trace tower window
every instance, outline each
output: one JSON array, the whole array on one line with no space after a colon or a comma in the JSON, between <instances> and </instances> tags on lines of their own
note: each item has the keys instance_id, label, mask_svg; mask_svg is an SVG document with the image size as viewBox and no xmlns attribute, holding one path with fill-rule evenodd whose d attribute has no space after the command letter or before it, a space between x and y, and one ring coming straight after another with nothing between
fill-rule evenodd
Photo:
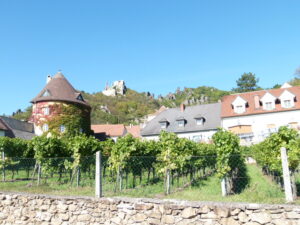
<instances>
[{"instance_id":1,"label":"tower window","mask_svg":"<svg viewBox=\"0 0 300 225\"><path fill-rule=\"evenodd\" d=\"M47 132L49 129L48 124L43 124L42 128L43 132Z\"/></svg>"},{"instance_id":2,"label":"tower window","mask_svg":"<svg viewBox=\"0 0 300 225\"><path fill-rule=\"evenodd\" d=\"M64 133L66 129L65 126L66 125L60 125L60 132L63 133Z\"/></svg>"},{"instance_id":3,"label":"tower window","mask_svg":"<svg viewBox=\"0 0 300 225\"><path fill-rule=\"evenodd\" d=\"M44 115L49 115L50 113L50 108L49 107L45 107L44 109L43 107L43 111Z\"/></svg>"}]
</instances>

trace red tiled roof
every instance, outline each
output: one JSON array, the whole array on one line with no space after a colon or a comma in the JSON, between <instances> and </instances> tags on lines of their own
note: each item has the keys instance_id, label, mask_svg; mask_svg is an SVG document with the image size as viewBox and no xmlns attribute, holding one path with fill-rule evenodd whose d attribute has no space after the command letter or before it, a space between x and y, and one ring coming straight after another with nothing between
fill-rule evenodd
<instances>
[{"instance_id":1,"label":"red tiled roof","mask_svg":"<svg viewBox=\"0 0 300 225\"><path fill-rule=\"evenodd\" d=\"M124 125L122 124L103 124L99 125L92 125L91 128L96 134L99 133L104 133L108 136L114 137L118 137L122 136L126 133L126 129Z\"/></svg>"},{"instance_id":2,"label":"red tiled roof","mask_svg":"<svg viewBox=\"0 0 300 225\"><path fill-rule=\"evenodd\" d=\"M242 93L224 96L222 99L222 105L221 116L222 118L227 117L241 116L255 114L260 114L274 112L289 111L293 110L300 109L300 88L299 86L295 86L295 87L266 90ZM271 110L263 110L262 106L256 109L255 106L254 100L254 96L259 96L259 100L260 99L268 92L274 96L274 97L279 98L280 96L285 90L287 90L296 96L296 99L294 107L290 108L283 108L282 109L281 104L275 104L275 109ZM232 107L232 102L239 96L244 99L248 103L248 107L246 107L246 112L239 114L234 112L233 108Z\"/></svg>"},{"instance_id":3,"label":"red tiled roof","mask_svg":"<svg viewBox=\"0 0 300 225\"><path fill-rule=\"evenodd\" d=\"M141 130L139 125L135 125L137 126L126 126L126 129L128 133L132 134L133 137L137 138L141 137L141 133L140 135Z\"/></svg>"}]
</instances>

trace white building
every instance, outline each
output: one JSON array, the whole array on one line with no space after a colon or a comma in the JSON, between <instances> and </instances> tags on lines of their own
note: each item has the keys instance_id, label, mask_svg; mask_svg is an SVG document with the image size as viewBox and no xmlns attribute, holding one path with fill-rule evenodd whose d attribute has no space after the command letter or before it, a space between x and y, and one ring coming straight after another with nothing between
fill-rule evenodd
<instances>
[{"instance_id":1,"label":"white building","mask_svg":"<svg viewBox=\"0 0 300 225\"><path fill-rule=\"evenodd\" d=\"M142 137L149 140L158 140L160 132L164 130L168 132L176 133L178 137L185 138L199 142L208 142L211 140L212 136L217 130L217 128L221 126L221 117L220 119L221 103L216 103L214 104L209 104L192 106L186 107L182 104L180 108L172 108L164 110L149 122L147 124L144 128L141 133Z\"/></svg>"},{"instance_id":2,"label":"white building","mask_svg":"<svg viewBox=\"0 0 300 225\"><path fill-rule=\"evenodd\" d=\"M263 140L272 133L277 131L280 126L288 126L299 130L300 118L300 87L293 87L285 83L281 88L277 89L257 91L224 96L222 100L222 110L221 114L222 122L222 127L238 135L241 139L241 144L248 145L259 142Z\"/></svg>"},{"instance_id":3,"label":"white building","mask_svg":"<svg viewBox=\"0 0 300 225\"><path fill-rule=\"evenodd\" d=\"M117 81L116 81L111 85L113 86L109 86L108 83L105 88L102 92L104 95L109 96L115 96L119 94L120 95L125 95L127 89L125 83L125 81L121 80Z\"/></svg>"}]
</instances>

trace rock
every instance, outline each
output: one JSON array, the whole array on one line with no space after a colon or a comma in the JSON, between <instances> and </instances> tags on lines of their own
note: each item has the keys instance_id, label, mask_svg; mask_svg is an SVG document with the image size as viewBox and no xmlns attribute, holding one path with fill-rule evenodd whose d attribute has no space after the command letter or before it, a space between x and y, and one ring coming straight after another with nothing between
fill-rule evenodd
<instances>
[{"instance_id":1,"label":"rock","mask_svg":"<svg viewBox=\"0 0 300 225\"><path fill-rule=\"evenodd\" d=\"M232 218L230 217L228 218L222 218L220 222L221 222L222 225L239 225L240 223Z\"/></svg>"},{"instance_id":2,"label":"rock","mask_svg":"<svg viewBox=\"0 0 300 225\"><path fill-rule=\"evenodd\" d=\"M165 224L174 224L175 220L173 216L171 215L166 215L162 217L162 223Z\"/></svg>"},{"instance_id":3,"label":"rock","mask_svg":"<svg viewBox=\"0 0 300 225\"><path fill-rule=\"evenodd\" d=\"M134 206L135 210L150 210L154 208L155 207L151 204L135 204Z\"/></svg>"},{"instance_id":4,"label":"rock","mask_svg":"<svg viewBox=\"0 0 300 225\"><path fill-rule=\"evenodd\" d=\"M241 211L242 210L237 208L233 210L229 213L233 216L238 215Z\"/></svg>"},{"instance_id":5,"label":"rock","mask_svg":"<svg viewBox=\"0 0 300 225\"><path fill-rule=\"evenodd\" d=\"M211 211L213 212L210 212L206 214L202 214L201 217L201 218L206 219L216 219L217 218L217 214L216 216L215 212Z\"/></svg>"},{"instance_id":6,"label":"rock","mask_svg":"<svg viewBox=\"0 0 300 225\"><path fill-rule=\"evenodd\" d=\"M71 205L69 205L69 211L73 212L74 211L77 209L77 205L73 204Z\"/></svg>"},{"instance_id":7,"label":"rock","mask_svg":"<svg viewBox=\"0 0 300 225\"><path fill-rule=\"evenodd\" d=\"M261 225L259 223L255 222L248 222L244 224L242 225Z\"/></svg>"},{"instance_id":8,"label":"rock","mask_svg":"<svg viewBox=\"0 0 300 225\"><path fill-rule=\"evenodd\" d=\"M69 219L69 215L66 213L62 214L58 214L58 218L62 220L63 221L68 221Z\"/></svg>"},{"instance_id":9,"label":"rock","mask_svg":"<svg viewBox=\"0 0 300 225\"><path fill-rule=\"evenodd\" d=\"M115 217L111 219L111 223L112 222L116 224L121 224L122 219L119 217Z\"/></svg>"},{"instance_id":10,"label":"rock","mask_svg":"<svg viewBox=\"0 0 300 225\"><path fill-rule=\"evenodd\" d=\"M77 218L78 221L81 222L88 221L92 218L91 217L89 214L85 214L83 215L79 215Z\"/></svg>"},{"instance_id":11,"label":"rock","mask_svg":"<svg viewBox=\"0 0 300 225\"><path fill-rule=\"evenodd\" d=\"M188 219L196 217L197 215L196 209L191 207L187 207L189 208L185 208L182 212L181 214L183 218Z\"/></svg>"},{"instance_id":12,"label":"rock","mask_svg":"<svg viewBox=\"0 0 300 225\"><path fill-rule=\"evenodd\" d=\"M160 212L153 212L148 215L150 218L161 219L161 215L162 216Z\"/></svg>"},{"instance_id":13,"label":"rock","mask_svg":"<svg viewBox=\"0 0 300 225\"><path fill-rule=\"evenodd\" d=\"M240 212L238 215L238 219L239 221L244 223L249 221L250 218L249 218L245 212Z\"/></svg>"},{"instance_id":14,"label":"rock","mask_svg":"<svg viewBox=\"0 0 300 225\"><path fill-rule=\"evenodd\" d=\"M295 224L291 221L286 219L276 219L271 222L275 225L293 225Z\"/></svg>"},{"instance_id":15,"label":"rock","mask_svg":"<svg viewBox=\"0 0 300 225\"><path fill-rule=\"evenodd\" d=\"M205 206L201 208L198 210L198 213L205 214L209 212L210 212L210 208L207 206Z\"/></svg>"},{"instance_id":16,"label":"rock","mask_svg":"<svg viewBox=\"0 0 300 225\"><path fill-rule=\"evenodd\" d=\"M218 217L223 218L227 218L230 214L230 212L228 208L224 208L218 207L216 209L216 215L217 213Z\"/></svg>"},{"instance_id":17,"label":"rock","mask_svg":"<svg viewBox=\"0 0 300 225\"><path fill-rule=\"evenodd\" d=\"M300 219L300 213L298 212L293 212L295 211L291 212L287 212L286 214L286 218L295 219Z\"/></svg>"},{"instance_id":18,"label":"rock","mask_svg":"<svg viewBox=\"0 0 300 225\"><path fill-rule=\"evenodd\" d=\"M145 214L139 213L137 214L133 217L133 220L136 222L143 222L147 217Z\"/></svg>"},{"instance_id":19,"label":"rock","mask_svg":"<svg viewBox=\"0 0 300 225\"><path fill-rule=\"evenodd\" d=\"M148 224L153 225L159 225L160 224L160 220L158 219L152 218L150 218L147 220Z\"/></svg>"},{"instance_id":20,"label":"rock","mask_svg":"<svg viewBox=\"0 0 300 225\"><path fill-rule=\"evenodd\" d=\"M265 224L271 222L271 217L269 213L268 213L262 212L264 213L254 213L249 215L251 219L251 221L260 223L261 224Z\"/></svg>"}]
</instances>

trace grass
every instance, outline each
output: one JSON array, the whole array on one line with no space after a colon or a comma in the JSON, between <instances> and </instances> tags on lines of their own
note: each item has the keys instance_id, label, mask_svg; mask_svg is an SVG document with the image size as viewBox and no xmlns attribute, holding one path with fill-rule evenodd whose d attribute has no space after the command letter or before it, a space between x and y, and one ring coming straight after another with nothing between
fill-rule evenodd
<instances>
[{"instance_id":1,"label":"grass","mask_svg":"<svg viewBox=\"0 0 300 225\"><path fill-rule=\"evenodd\" d=\"M168 198L182 199L186 200L203 201L211 201L234 202L241 202L264 203L284 203L284 194L280 188L270 180L264 176L259 168L255 165L247 165L248 173L250 178L248 186L239 194L222 197L221 192L220 180L215 176L208 177L208 179L197 182L192 186L180 192L175 193L168 196Z\"/></svg>"},{"instance_id":2,"label":"grass","mask_svg":"<svg viewBox=\"0 0 300 225\"><path fill-rule=\"evenodd\" d=\"M220 180L214 175L196 181L190 186L186 188L180 188L186 179L187 178L181 178L179 187L176 186L176 180L171 190L173 193L167 197L164 193L164 185L162 179L158 180L149 184L144 181L133 188L124 189L122 192L114 192L116 187L114 182L104 181L103 192L106 197L117 196L138 197L159 198L179 199L197 201L239 202L266 203L284 203L284 194L280 187L279 187L267 177L263 175L259 167L255 165L247 165L248 174L250 179L248 184L244 190L239 194L222 197L221 194ZM82 179L82 186L78 187L72 186L68 183L57 184L57 179L54 180L48 179L48 183L43 183L39 186L36 185L36 181L26 180L21 180L10 182L0 182L0 190L5 191L12 191L33 193L57 195L91 196L94 196L94 184L93 180L85 178L87 179ZM20 172L17 177L23 177ZM299 199L295 204L300 204Z\"/></svg>"}]
</instances>

